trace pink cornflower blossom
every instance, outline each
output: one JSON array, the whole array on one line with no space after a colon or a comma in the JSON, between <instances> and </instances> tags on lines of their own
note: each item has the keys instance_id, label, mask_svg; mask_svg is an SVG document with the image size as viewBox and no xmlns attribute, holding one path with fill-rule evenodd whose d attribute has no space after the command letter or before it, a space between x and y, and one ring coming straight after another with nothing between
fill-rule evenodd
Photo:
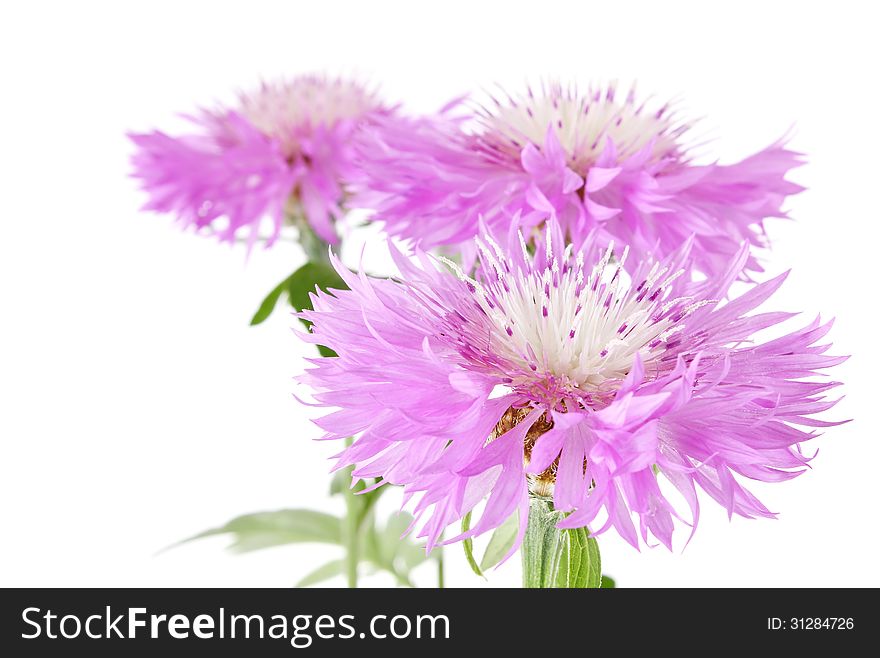
<instances>
[{"instance_id":1,"label":"pink cornflower blossom","mask_svg":"<svg viewBox=\"0 0 880 658\"><path fill-rule=\"evenodd\" d=\"M556 217L576 246L594 230L600 243L627 244L636 259L668 254L692 234L695 241L692 262L695 268L709 275L723 270L745 240L758 248L767 244L762 222L769 217L784 217L783 201L803 188L785 179L786 172L800 164L799 155L778 142L735 164L694 164L685 141L690 124L679 119L670 105L638 101L634 91L619 95L614 85L582 92L553 83L519 97L492 98L473 113L448 111L432 116L399 121L379 121L363 133L359 145L359 169L352 184L356 204L375 211L374 216L390 234L409 239L425 249L447 244L463 250L468 263L480 218L498 235L505 235L515 217L526 235L549 215ZM750 255L745 271L760 271L759 261Z\"/></svg>"},{"instance_id":2,"label":"pink cornflower blossom","mask_svg":"<svg viewBox=\"0 0 880 658\"><path fill-rule=\"evenodd\" d=\"M382 478L382 482L402 486L429 549L439 541L445 528L473 510L480 515L470 531L449 541L490 531L518 511L521 538L527 523L529 495L551 498L556 509L567 513L559 527L588 527L594 536L612 528L635 547L656 540L670 548L677 521L696 529L700 511L698 488L732 514L750 518L776 516L745 487L742 480L783 481L802 473L810 460L800 449L821 428L835 423L815 418L837 402L824 395L839 383L816 378L820 371L842 362L823 341L832 324L817 320L770 340L757 340L754 335L795 315L774 311L750 313L778 290L786 274L753 285L743 294L726 300L729 288L748 262L748 245L743 245L719 277L695 283L685 276L696 242L688 240L664 260L635 262L627 275L628 251L586 237L580 249L562 246L562 230L550 221L545 249L532 256L525 244L507 253L486 233L477 239L478 273L472 278L454 263L417 251L412 261L392 248L400 277L377 280L335 264L350 290L315 293L312 310L301 313L314 327L303 339L332 348L339 357L314 359L300 381L311 389L316 405L332 411L316 420L328 439L356 438L338 457L338 467L354 464L354 478Z\"/></svg>"},{"instance_id":3,"label":"pink cornflower blossom","mask_svg":"<svg viewBox=\"0 0 880 658\"><path fill-rule=\"evenodd\" d=\"M159 131L129 135L138 148L132 159L134 174L150 197L144 209L174 214L184 225L205 228L229 243L243 236L252 245L264 223L271 225L267 246L276 240L285 221L285 214L302 216L322 239L335 244L338 240L334 222L343 214L344 182L352 166L353 150L350 142L355 129L370 117L387 113L371 90L349 80L309 75L282 82L263 84L256 92L241 95L236 107L204 111L188 118L196 127L195 133L174 137Z\"/></svg>"}]
</instances>

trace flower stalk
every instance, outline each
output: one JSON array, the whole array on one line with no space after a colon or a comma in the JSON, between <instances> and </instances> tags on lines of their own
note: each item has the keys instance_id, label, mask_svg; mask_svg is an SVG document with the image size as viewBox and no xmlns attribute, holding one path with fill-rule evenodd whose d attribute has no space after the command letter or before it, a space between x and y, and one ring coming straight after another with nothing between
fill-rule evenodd
<instances>
[{"instance_id":1,"label":"flower stalk","mask_svg":"<svg viewBox=\"0 0 880 658\"><path fill-rule=\"evenodd\" d=\"M550 499L536 496L530 498L529 520L521 551L522 557L523 588L601 588L601 560L596 540L590 537L586 528L570 529L560 529L556 527L566 514L555 510Z\"/></svg>"}]
</instances>

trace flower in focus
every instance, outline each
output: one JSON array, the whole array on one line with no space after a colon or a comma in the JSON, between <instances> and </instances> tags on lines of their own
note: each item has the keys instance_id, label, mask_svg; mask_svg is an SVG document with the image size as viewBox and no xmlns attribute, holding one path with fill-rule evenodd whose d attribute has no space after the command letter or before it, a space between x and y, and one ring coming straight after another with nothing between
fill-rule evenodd
<instances>
[{"instance_id":1,"label":"flower in focus","mask_svg":"<svg viewBox=\"0 0 880 658\"><path fill-rule=\"evenodd\" d=\"M695 242L692 264L710 276L724 269L744 242L765 247L764 218L785 216L781 207L786 196L803 189L783 177L799 163L799 156L779 142L733 165L694 165L682 141L689 124L677 120L669 105L654 107L637 101L633 91L620 98L613 85L584 94L549 83L539 94L530 89L522 98L493 99L473 116L447 113L399 122L380 121L363 133L359 146L359 170L353 185L357 205L372 209L390 234L410 239L426 248L449 244L464 249L466 263L472 255L468 240L477 234L479 217L498 235L506 234L514 217L526 233L549 215L556 217L577 246L595 228L603 245L613 240L629 246L633 256L666 255L693 234ZM750 257L745 270L760 271L757 259Z\"/></svg>"},{"instance_id":2,"label":"flower in focus","mask_svg":"<svg viewBox=\"0 0 880 658\"><path fill-rule=\"evenodd\" d=\"M186 226L209 227L224 241L234 241L243 231L250 245L257 239L262 222L271 221L272 231L266 242L270 245L278 236L287 215L302 216L325 242L337 243L334 221L342 215L343 183L350 171L353 155L350 142L354 129L370 116L386 113L372 92L352 81L305 75L286 82L265 83L254 93L241 96L235 108L204 112L190 119L197 127L197 132L175 138L159 131L129 135L138 148L132 159L135 174L150 197L144 209L175 214Z\"/></svg>"},{"instance_id":3,"label":"flower in focus","mask_svg":"<svg viewBox=\"0 0 880 658\"><path fill-rule=\"evenodd\" d=\"M315 294L312 310L301 315L314 325L304 339L333 349L339 357L315 359L300 381L311 388L316 403L333 411L315 421L331 440L354 436L354 443L338 455L338 466L355 464L354 478L381 477L385 482L403 486L429 548L439 541L443 530L485 501L477 523L457 540L494 529L518 510L521 539L527 520L529 495L551 498L556 509L568 513L559 527L588 527L594 535L613 528L635 547L654 538L670 548L676 519L696 528L699 515L698 487L733 515L771 518L775 515L741 484L740 478L770 482L789 479L801 473L809 460L799 447L829 423L813 417L836 404L824 396L837 382L815 380L815 374L844 360L826 353L829 346L821 342L831 326L818 321L769 341L755 341L754 334L792 316L778 311L749 314L782 284L784 275L751 287L744 295L721 302L749 259L746 245L735 255L721 278L694 283L685 276L695 245L689 240L665 260L636 262L626 274L627 250L613 263L611 250L588 238L580 250L562 248L562 230L548 221L547 249L532 256L525 247L507 253L486 234L477 240L478 274L472 279L455 266L418 251L413 262L392 249L400 279L373 279L336 265L350 290Z\"/></svg>"}]
</instances>

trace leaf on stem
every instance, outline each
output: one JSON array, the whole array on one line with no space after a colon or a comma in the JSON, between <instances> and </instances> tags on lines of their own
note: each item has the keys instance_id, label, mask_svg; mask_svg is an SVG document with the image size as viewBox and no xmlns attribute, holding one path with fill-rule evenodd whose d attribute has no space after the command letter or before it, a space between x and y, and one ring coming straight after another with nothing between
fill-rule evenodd
<instances>
[{"instance_id":1,"label":"leaf on stem","mask_svg":"<svg viewBox=\"0 0 880 658\"><path fill-rule=\"evenodd\" d=\"M294 587L306 587L320 583L341 574L344 569L344 560L333 560L319 567L302 578Z\"/></svg>"},{"instance_id":2,"label":"leaf on stem","mask_svg":"<svg viewBox=\"0 0 880 658\"><path fill-rule=\"evenodd\" d=\"M485 577L474 556L473 549L473 542L471 538L467 538L462 541L462 544L466 559L468 563L476 575L485 578ZM462 518L461 527L462 533L466 532L470 529L471 512L469 512Z\"/></svg>"},{"instance_id":3,"label":"leaf on stem","mask_svg":"<svg viewBox=\"0 0 880 658\"><path fill-rule=\"evenodd\" d=\"M411 587L410 572L417 566L428 559L425 550L402 536L411 524L413 519L411 515L401 512L391 517L384 528L380 529L373 525L365 528L363 534L363 558L378 569L386 571L395 577L399 584Z\"/></svg>"},{"instance_id":4,"label":"leaf on stem","mask_svg":"<svg viewBox=\"0 0 880 658\"><path fill-rule=\"evenodd\" d=\"M483 557L480 563L480 570L484 572L498 564L510 551L515 541L519 528L519 514L515 512L502 525L495 529L490 539Z\"/></svg>"},{"instance_id":5,"label":"leaf on stem","mask_svg":"<svg viewBox=\"0 0 880 658\"><path fill-rule=\"evenodd\" d=\"M251 325L256 325L261 323L269 317L277 305L282 295L286 295L289 303L297 311L311 308L310 293L314 292L316 287L325 291L332 290L344 290L348 287L332 266L327 262L319 262L311 261L306 263L276 286L264 299L251 321Z\"/></svg>"},{"instance_id":6,"label":"leaf on stem","mask_svg":"<svg viewBox=\"0 0 880 658\"><path fill-rule=\"evenodd\" d=\"M241 553L288 544L313 542L335 544L341 544L340 521L338 517L318 511L303 509L285 509L281 510L243 515L235 518L222 526L205 531L182 541L177 545L205 537L228 534L232 535L233 541L229 549L235 552Z\"/></svg>"},{"instance_id":7,"label":"leaf on stem","mask_svg":"<svg viewBox=\"0 0 880 658\"><path fill-rule=\"evenodd\" d=\"M599 588L601 584L601 563L598 544L594 537L590 537L587 528L578 528L561 531L567 536L559 564L558 573L555 586L559 588Z\"/></svg>"}]
</instances>

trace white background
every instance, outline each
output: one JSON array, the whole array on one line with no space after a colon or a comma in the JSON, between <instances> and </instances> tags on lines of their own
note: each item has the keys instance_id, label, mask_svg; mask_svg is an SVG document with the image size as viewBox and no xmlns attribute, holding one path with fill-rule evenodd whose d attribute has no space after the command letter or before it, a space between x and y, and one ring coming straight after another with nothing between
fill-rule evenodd
<instances>
[{"instance_id":1,"label":"white background","mask_svg":"<svg viewBox=\"0 0 880 658\"><path fill-rule=\"evenodd\" d=\"M877 433L877 276L878 40L870 3L743 2L731 3L515 2L152 2L21 3L0 9L0 222L0 333L0 496L3 524L0 546L0 585L45 586L255 585L288 586L332 551L322 546L295 546L239 557L224 552L224 539L213 539L154 556L161 547L241 513L289 506L336 507L326 495L329 445L312 441L318 433L291 394L310 348L290 335L291 319L281 312L256 329L247 324L261 297L300 263L301 255L291 243L251 255L181 231L167 217L138 213L144 198L129 178L127 130L175 127L174 114L225 99L265 78L320 70L357 74L380 84L385 97L415 111L432 110L455 95L498 81L514 91L524 80L549 75L585 84L592 80L638 80L642 91L683 98L683 106L712 137L721 160L738 159L769 144L795 123L793 146L809 155L809 163L792 177L811 189L789 202L794 221L771 223L775 245L768 271L795 270L773 305L779 308L837 317L834 351L854 356L835 373L848 395L832 415L856 420L819 438L813 471L789 483L754 487L780 520L732 520L707 498L697 536L682 554L661 548L637 552L609 533L601 540L606 570L624 586L878 586L877 484L880 461ZM456 546L449 553L451 586L479 586ZM489 586L516 586L520 571L515 559L490 576ZM416 578L430 585L433 573L423 570Z\"/></svg>"}]
</instances>

